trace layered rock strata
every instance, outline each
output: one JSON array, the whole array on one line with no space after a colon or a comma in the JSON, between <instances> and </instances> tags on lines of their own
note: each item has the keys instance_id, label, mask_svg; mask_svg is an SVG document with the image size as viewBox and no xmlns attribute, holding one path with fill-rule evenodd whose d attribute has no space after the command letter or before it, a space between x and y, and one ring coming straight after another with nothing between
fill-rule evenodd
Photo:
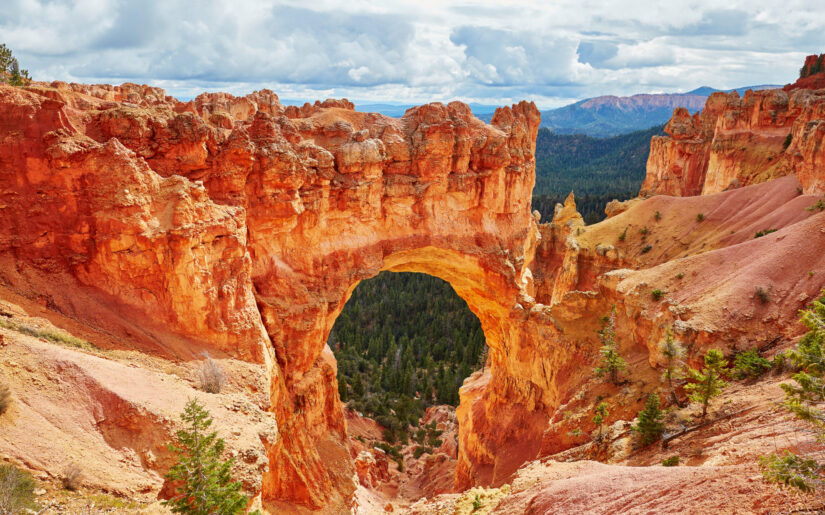
<instances>
[{"instance_id":1,"label":"layered rock strata","mask_svg":"<svg viewBox=\"0 0 825 515\"><path fill-rule=\"evenodd\" d=\"M642 197L657 194L685 196L709 194L793 174L798 177L806 194L825 194L825 185L821 171L825 156L823 152L825 91L800 86L786 89L747 91L741 99L737 93L712 93L703 110L691 116L686 109L676 109L665 129L667 135L653 138L647 166L647 174L641 190Z\"/></svg>"}]
</instances>

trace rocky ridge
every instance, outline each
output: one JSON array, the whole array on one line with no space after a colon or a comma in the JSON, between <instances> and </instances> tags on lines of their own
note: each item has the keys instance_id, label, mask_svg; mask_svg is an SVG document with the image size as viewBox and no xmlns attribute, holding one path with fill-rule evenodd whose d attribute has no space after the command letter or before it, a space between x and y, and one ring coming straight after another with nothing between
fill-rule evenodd
<instances>
[{"instance_id":1,"label":"rocky ridge","mask_svg":"<svg viewBox=\"0 0 825 515\"><path fill-rule=\"evenodd\" d=\"M251 400L244 409L254 421L240 437L261 480L246 485L270 511L339 510L352 506L354 491L387 482L391 466L369 449L354 449L346 434L346 416L337 394L334 356L325 344L330 328L356 284L382 270L423 272L446 279L480 319L490 348L489 367L467 380L460 392L454 488L510 484L521 465L584 444L573 429L592 430L587 413L595 396L616 395L622 400L608 422L633 418L649 385L657 383L658 340L671 327L688 346L693 364L706 349L785 348L802 332L795 313L825 285L823 212L813 209L823 180L815 142L822 117L818 92L793 90L785 108L781 91L749 93L743 98L714 94L702 114L691 117L676 112L667 137L653 144L646 187L652 192L700 196L680 198L662 195L611 206L608 220L585 227L571 196L547 225L530 212L538 111L527 102L497 111L489 126L475 119L463 103L431 104L411 109L400 120L356 111L343 99L285 108L271 91L240 97L207 93L186 104L144 85L96 86L39 83L23 90L0 85L0 219L9 230L0 237L2 296L27 313L33 310L106 351L74 349L70 358L79 374L66 374L64 364L43 377L5 361L0 368L24 392L28 381L85 385L92 379L105 387L84 389L86 402L77 409L80 431L111 470L100 471L101 487L128 494L163 495L161 448L175 427L172 414L186 395L202 395L226 425L232 418L221 414L234 395ZM591 367L598 360L598 320L615 305L617 332L637 383L619 393L591 379ZM48 475L48 449L33 451L37 460L13 445L25 420L52 419L59 388L34 389L43 399L23 402L0 429L8 456ZM198 394L193 376L204 351L231 368L231 391L214 397ZM17 336L13 327L24 315L9 307L2 331L20 357L39 352L62 364L70 356ZM800 130L801 119L812 129L794 135L788 149L800 144L797 160L730 149L746 140L783 146L785 130ZM148 366L144 356L160 374L141 378L149 392L117 384L130 360ZM105 407L125 401L136 415L122 421ZM177 384L167 405L150 393L168 381ZM70 455L72 432L53 422L54 434ZM132 456L123 458L122 442L141 442ZM770 302L761 301L754 288L764 287ZM600 478L617 472L593 469ZM758 239L755 232L777 229Z\"/></svg>"}]
</instances>

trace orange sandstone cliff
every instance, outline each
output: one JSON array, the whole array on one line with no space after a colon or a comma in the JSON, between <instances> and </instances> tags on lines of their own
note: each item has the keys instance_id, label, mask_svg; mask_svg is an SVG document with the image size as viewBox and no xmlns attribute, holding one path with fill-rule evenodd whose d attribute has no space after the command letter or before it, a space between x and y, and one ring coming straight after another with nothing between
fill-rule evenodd
<instances>
[{"instance_id":1,"label":"orange sandstone cliff","mask_svg":"<svg viewBox=\"0 0 825 515\"><path fill-rule=\"evenodd\" d=\"M821 171L824 157L822 146L825 130L822 121L825 110L825 92L821 88L825 87L825 72L818 72L782 89L749 91L741 99L737 93L714 93L709 97L703 110L691 116L685 109L677 109L664 129L668 135L653 138L647 166L647 175L641 190L642 195L663 194L685 196L714 193L787 175L796 174L806 194L825 194L825 185Z\"/></svg>"},{"instance_id":2,"label":"orange sandstone cliff","mask_svg":"<svg viewBox=\"0 0 825 515\"><path fill-rule=\"evenodd\" d=\"M26 392L11 418L0 419L0 451L47 474L50 449L14 446L25 425L46 424L66 453L77 438L110 465L97 487L164 496L164 449L182 398L202 396L243 452L245 485L272 512L302 508L336 513L353 505L353 492L388 479L387 462L348 444L344 410L337 393L335 360L325 340L356 284L384 270L424 272L447 280L480 319L490 351L489 367L465 381L457 411L458 449L443 450L455 463L454 488L499 487L517 478L524 464L583 444L575 429L593 430L588 410L596 395L620 396L608 423L634 418L646 386L658 380L658 343L669 328L687 345L694 365L709 346L727 351L790 345L802 332L795 315L825 284L825 213L808 209L825 189L819 128L825 118L822 93L803 88L711 96L704 111L694 116L677 109L664 137L653 140L643 192L659 196L610 205L608 220L586 227L571 196L544 225L530 211L539 112L528 102L497 110L489 125L475 119L464 103L430 104L410 109L399 119L355 111L346 99L285 108L273 92L261 91L242 97L210 93L182 103L151 87L37 83L24 89L0 86L0 252L0 293L11 299L0 315L20 322L33 312L106 348L87 355L88 349L49 349L45 343L23 338L6 351L15 358L1 367ZM598 359L598 320L615 305L617 333L637 381L617 394L591 381L591 368ZM193 388L192 373L205 352L228 364L229 394L209 397ZM54 410L68 385L84 392L70 426L60 427ZM537 506L551 507L559 493L541 490ZM434 477L432 491L444 491L443 469L430 467ZM610 479L621 471L589 467L590 472ZM47 372L36 371L32 355L42 354ZM705 503L723 503L724 487ZM757 287L768 293L770 303L759 301ZM754 232L778 230L755 240ZM720 468L737 464L719 457Z\"/></svg>"},{"instance_id":3,"label":"orange sandstone cliff","mask_svg":"<svg viewBox=\"0 0 825 515\"><path fill-rule=\"evenodd\" d=\"M463 103L433 104L411 109L400 119L356 112L346 100L284 108L268 90L242 98L207 93L190 102L180 103L156 88L126 84L118 87L52 83L21 89L0 87L0 218L7 229L0 240L4 283L19 292L34 291L52 309L115 337L124 346L174 360L194 360L205 351L260 365L269 381L267 400L260 407L274 413L279 431L262 437L270 463L260 486L264 501L296 503L315 509L343 504L354 487L352 462L345 447L345 421L335 382L335 362L324 341L356 283L383 270L426 272L447 279L481 319L491 350L491 381L476 406L478 422L462 425L461 467L463 482L495 481L535 454L543 420L556 399L555 379L535 357L526 318L549 324L533 302L531 269L538 232L530 207L538 110L528 102L498 110L489 126L477 120ZM493 413L514 423L505 433L479 431ZM561 350L549 348L544 353L558 361Z\"/></svg>"}]
</instances>

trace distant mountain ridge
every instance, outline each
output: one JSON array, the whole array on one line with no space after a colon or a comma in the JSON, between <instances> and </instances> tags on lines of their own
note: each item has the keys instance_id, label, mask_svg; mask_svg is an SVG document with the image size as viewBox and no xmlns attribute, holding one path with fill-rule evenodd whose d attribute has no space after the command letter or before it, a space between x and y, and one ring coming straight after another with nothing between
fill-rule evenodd
<instances>
[{"instance_id":1,"label":"distant mountain ridge","mask_svg":"<svg viewBox=\"0 0 825 515\"><path fill-rule=\"evenodd\" d=\"M603 138L632 132L663 124L671 117L674 107L685 107L692 113L702 110L709 94L718 91L729 91L704 86L686 93L640 94L623 97L609 95L590 98L556 109L542 111L542 126L560 134L584 134L589 136ZM759 90L780 87L772 85L759 85L734 89L741 95L749 89Z\"/></svg>"}]
</instances>

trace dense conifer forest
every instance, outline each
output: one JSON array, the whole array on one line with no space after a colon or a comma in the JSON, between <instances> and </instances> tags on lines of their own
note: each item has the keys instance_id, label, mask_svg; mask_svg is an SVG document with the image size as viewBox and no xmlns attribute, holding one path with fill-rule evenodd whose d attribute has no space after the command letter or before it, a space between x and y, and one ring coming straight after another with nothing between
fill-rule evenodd
<instances>
[{"instance_id":1,"label":"dense conifer forest","mask_svg":"<svg viewBox=\"0 0 825 515\"><path fill-rule=\"evenodd\" d=\"M374 418L388 429L386 437L389 441L407 440L407 426L416 424L426 407L433 404L457 405L459 387L465 378L482 363L485 347L484 336L479 321L445 281L424 274L382 272L379 276L361 283L356 289L334 326L328 341L338 360L339 393L348 406Z\"/></svg>"},{"instance_id":2,"label":"dense conifer forest","mask_svg":"<svg viewBox=\"0 0 825 515\"><path fill-rule=\"evenodd\" d=\"M330 334L329 343L338 361L339 394L348 406L376 420L386 428L385 438L389 443L406 442L414 431L425 408L433 404L458 405L458 388L467 376L482 366L486 355L484 337L479 321L445 281L422 274L385 272L358 285ZM538 209L545 223L552 218L554 206L574 190L578 209L588 224L604 219L604 205L613 198L623 200L636 196L644 176L651 135L662 134L662 126L605 139L579 135L558 135L541 128L537 140L537 183L534 191L533 208Z\"/></svg>"},{"instance_id":3,"label":"dense conifer forest","mask_svg":"<svg viewBox=\"0 0 825 515\"><path fill-rule=\"evenodd\" d=\"M552 217L555 204L563 201L570 192L574 191L578 210L589 225L604 219L604 206L612 199L625 200L636 196L643 180L652 136L663 134L663 125L644 130L609 138L595 138L583 135L558 135L544 128L539 130L536 148L536 183L533 194L533 208L542 213L542 221L549 221Z\"/></svg>"}]
</instances>

